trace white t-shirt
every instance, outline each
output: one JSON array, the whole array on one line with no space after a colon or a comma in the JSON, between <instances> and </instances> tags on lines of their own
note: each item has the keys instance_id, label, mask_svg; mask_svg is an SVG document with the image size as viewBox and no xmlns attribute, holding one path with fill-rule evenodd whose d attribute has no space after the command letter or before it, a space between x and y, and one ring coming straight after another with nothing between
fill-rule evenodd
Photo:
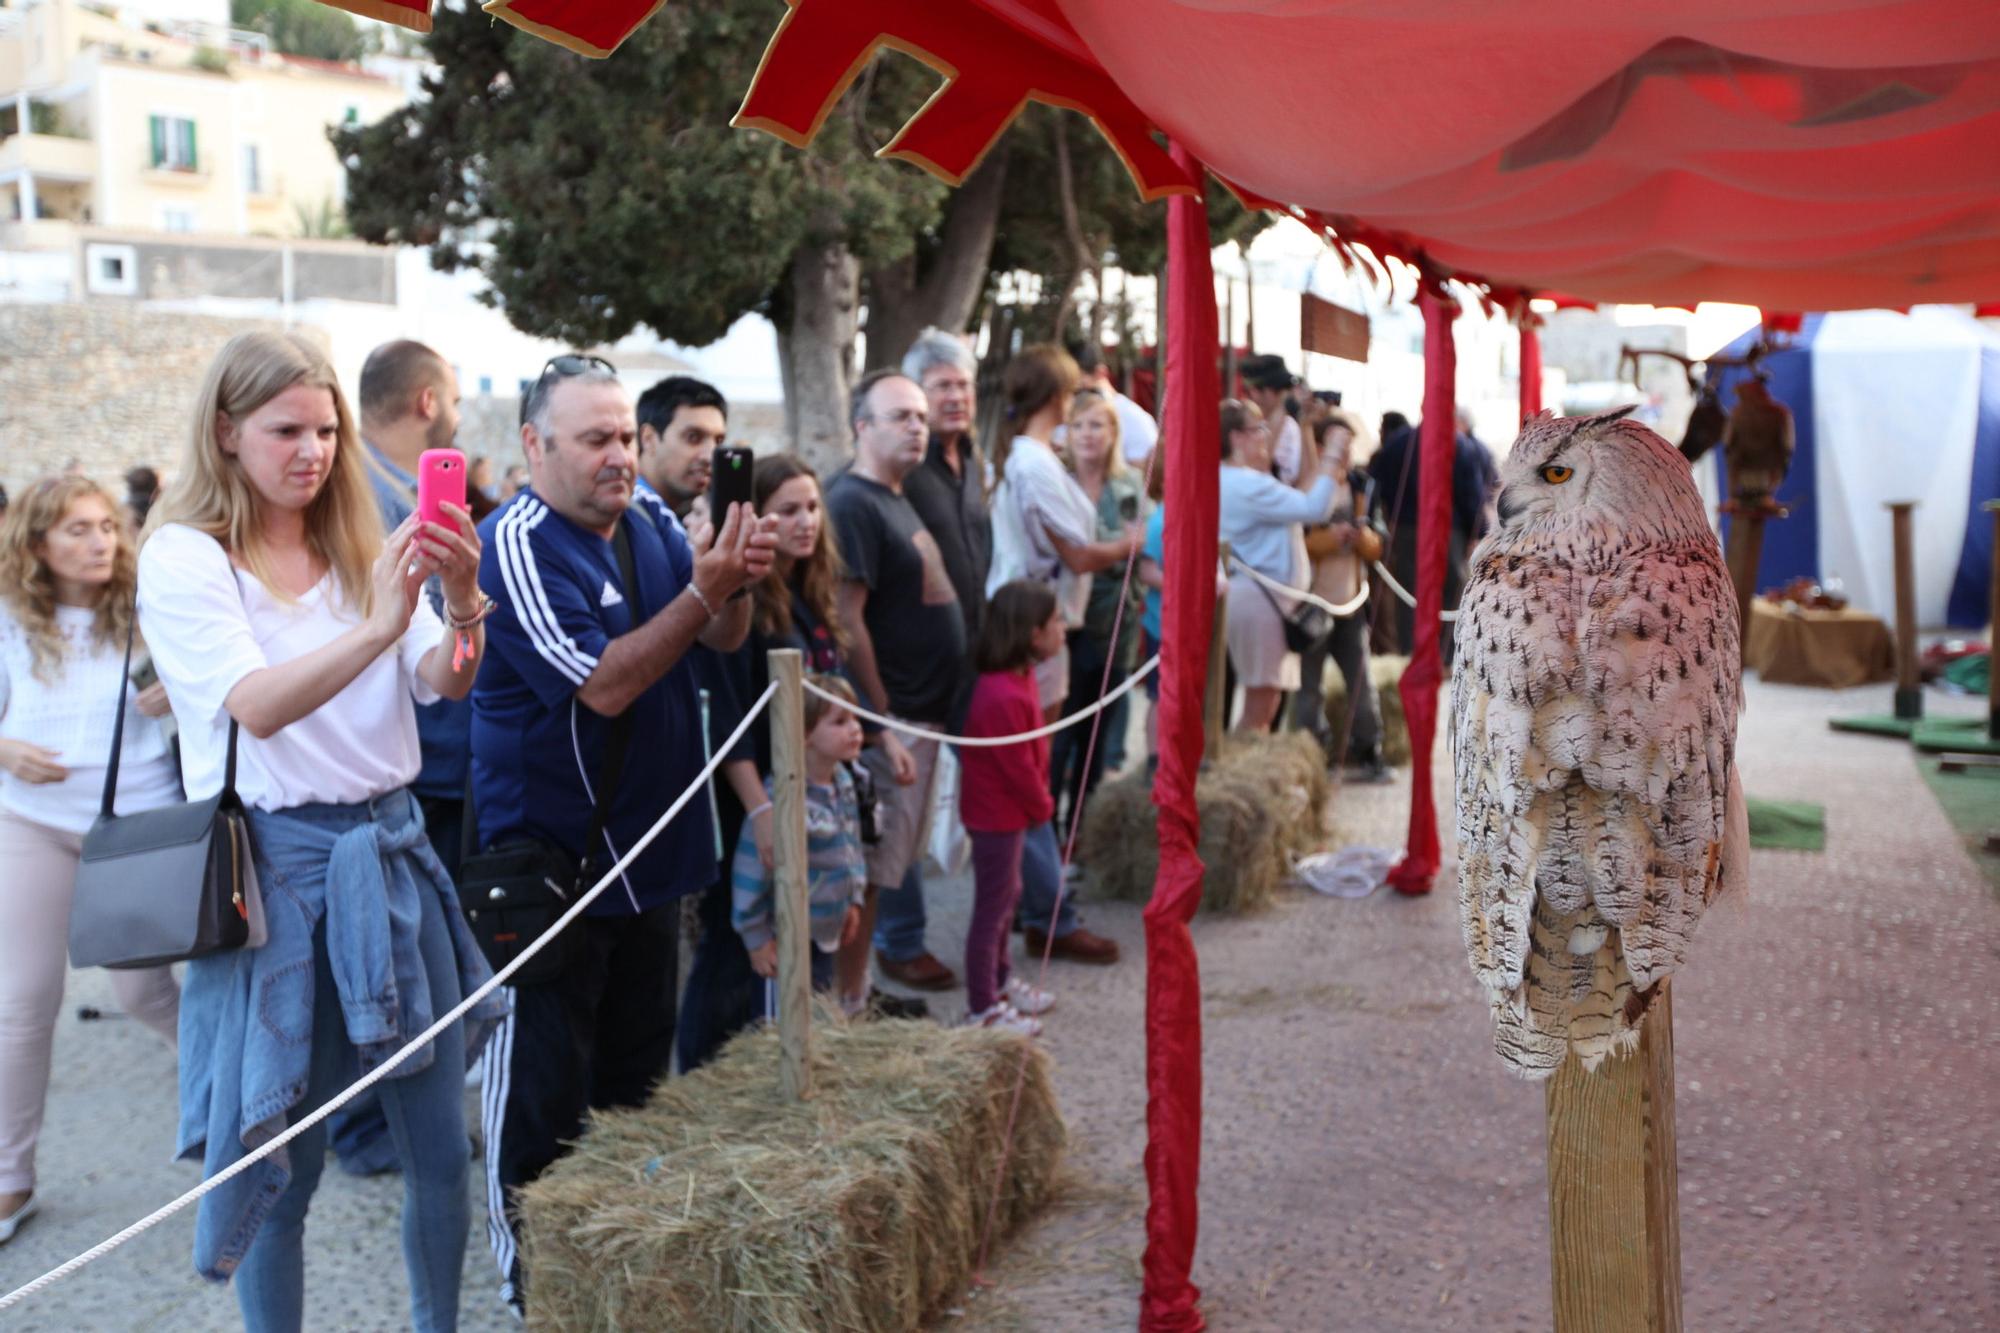
<instances>
[{"instance_id":1,"label":"white t-shirt","mask_svg":"<svg viewBox=\"0 0 2000 1333\"><path fill-rule=\"evenodd\" d=\"M1299 477L1303 454L1302 433L1298 422L1285 412L1281 417L1281 424L1273 446L1272 460L1279 480L1289 486L1295 485Z\"/></svg>"},{"instance_id":2,"label":"white t-shirt","mask_svg":"<svg viewBox=\"0 0 2000 1333\"><path fill-rule=\"evenodd\" d=\"M58 782L35 785L0 772L0 807L22 818L71 833L87 832L99 809L121 689L126 715L115 812L124 815L180 801L179 780L159 724L136 709L137 692L123 677L124 646L101 643L94 634L95 610L58 605L55 619L68 644L55 680L44 681L34 673L31 643L11 612L0 606L0 735L53 751L69 776Z\"/></svg>"},{"instance_id":3,"label":"white t-shirt","mask_svg":"<svg viewBox=\"0 0 2000 1333\"><path fill-rule=\"evenodd\" d=\"M994 553L986 588L989 599L1005 582L1025 578L1054 586L1065 622L1073 627L1082 625L1092 576L1073 574L1061 561L1053 537L1078 546L1096 540L1096 507L1047 445L1027 435L1015 436L1004 464L1004 475L993 501Z\"/></svg>"},{"instance_id":4,"label":"white t-shirt","mask_svg":"<svg viewBox=\"0 0 2000 1333\"><path fill-rule=\"evenodd\" d=\"M254 671L295 659L333 640L362 622L358 612L338 602L340 585L331 573L297 602L285 603L249 572L235 569L218 541L190 527L171 523L157 530L140 551L139 602L142 629L180 724L183 773L188 799L199 801L222 788L229 718L224 701L234 686ZM430 703L439 696L416 674L420 661L443 637L443 625L425 598L421 600L394 652L385 652L321 708L260 741L245 730L239 735L237 789L246 806L273 811L313 802L357 803L409 784L420 769L414 702Z\"/></svg>"},{"instance_id":5,"label":"white t-shirt","mask_svg":"<svg viewBox=\"0 0 2000 1333\"><path fill-rule=\"evenodd\" d=\"M1160 428L1154 418L1135 402L1114 389L1109 394L1120 425L1120 447L1125 460L1132 465L1141 467L1157 445Z\"/></svg>"}]
</instances>

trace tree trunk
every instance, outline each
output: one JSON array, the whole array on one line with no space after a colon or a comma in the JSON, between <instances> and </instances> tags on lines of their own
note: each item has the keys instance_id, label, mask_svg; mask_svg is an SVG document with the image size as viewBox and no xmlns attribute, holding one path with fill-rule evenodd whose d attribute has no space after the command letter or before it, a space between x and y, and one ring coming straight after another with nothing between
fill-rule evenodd
<instances>
[{"instance_id":1,"label":"tree trunk","mask_svg":"<svg viewBox=\"0 0 2000 1333\"><path fill-rule=\"evenodd\" d=\"M826 478L852 455L847 401L852 381L859 293L859 264L841 239L806 244L793 259L789 279L792 313L788 336L781 336L779 345L787 394L786 414L793 449Z\"/></svg>"},{"instance_id":2,"label":"tree trunk","mask_svg":"<svg viewBox=\"0 0 2000 1333\"><path fill-rule=\"evenodd\" d=\"M865 367L870 370L897 364L921 330L932 326L956 333L966 329L985 283L1003 198L1006 169L1006 142L1004 138L948 200L936 251L921 268L916 252L870 271L867 277L867 333Z\"/></svg>"}]
</instances>

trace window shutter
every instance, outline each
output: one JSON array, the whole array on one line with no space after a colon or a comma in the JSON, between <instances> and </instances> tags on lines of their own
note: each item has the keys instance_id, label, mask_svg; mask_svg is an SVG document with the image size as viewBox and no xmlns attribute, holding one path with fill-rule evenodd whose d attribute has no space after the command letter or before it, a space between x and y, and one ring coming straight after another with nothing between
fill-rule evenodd
<instances>
[{"instance_id":1,"label":"window shutter","mask_svg":"<svg viewBox=\"0 0 2000 1333\"><path fill-rule=\"evenodd\" d=\"M162 167L166 161L166 124L163 116L150 116L151 165L155 168Z\"/></svg>"},{"instance_id":2,"label":"window shutter","mask_svg":"<svg viewBox=\"0 0 2000 1333\"><path fill-rule=\"evenodd\" d=\"M186 123L187 154L186 169L190 171L197 171L199 167L199 157L196 145L196 123L189 119Z\"/></svg>"}]
</instances>

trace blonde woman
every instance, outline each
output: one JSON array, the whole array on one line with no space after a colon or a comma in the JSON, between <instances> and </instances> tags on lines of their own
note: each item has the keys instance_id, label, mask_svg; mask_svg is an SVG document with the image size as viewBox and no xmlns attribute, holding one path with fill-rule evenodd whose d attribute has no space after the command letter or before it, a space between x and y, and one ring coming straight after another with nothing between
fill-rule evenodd
<instances>
[{"instance_id":1,"label":"blonde woman","mask_svg":"<svg viewBox=\"0 0 2000 1333\"><path fill-rule=\"evenodd\" d=\"M1097 540L1116 543L1145 516L1140 477L1125 465L1120 419L1112 399L1087 388L1076 394L1065 430L1066 459L1081 491L1095 508ZM1082 624L1068 630L1069 680L1064 716L1094 704L1103 692L1107 663L1115 685L1136 666L1145 588L1134 578L1128 582L1124 559L1093 576ZM1058 829L1067 829L1069 817L1102 778L1127 712L1116 704L1106 711L1094 746L1090 742L1092 727L1084 723L1052 737L1052 784Z\"/></svg>"},{"instance_id":2,"label":"blonde woman","mask_svg":"<svg viewBox=\"0 0 2000 1333\"><path fill-rule=\"evenodd\" d=\"M140 621L179 722L185 783L190 800L219 791L232 738L270 927L264 946L207 956L187 965L182 1013L179 1156L199 1156L212 1177L404 1044L488 976L407 786L420 766L414 704L468 693L483 647L478 538L468 512L447 504L450 526L407 520L384 538L353 419L323 352L297 335L258 332L232 338L208 370L177 479L155 508L139 560ZM376 1087L405 1173L403 1242L416 1329L453 1329L469 1215L462 1075L497 1001L447 1031ZM303 1320L303 1220L326 1155L323 1124L202 1199L195 1230L195 1267L213 1280L234 1279L248 1329L298 1330ZM444 623L421 592L431 574L442 577Z\"/></svg>"},{"instance_id":3,"label":"blonde woman","mask_svg":"<svg viewBox=\"0 0 2000 1333\"><path fill-rule=\"evenodd\" d=\"M157 719L168 710L162 688L137 689L124 677L124 649L134 610L135 552L119 503L97 483L82 477L49 477L34 484L10 507L0 528L0 864L8 868L0 893L0 1243L6 1243L38 1208L34 1156L48 1090L53 1036L64 988L69 917L82 838L98 812L118 711L126 712L116 808L122 815L178 801L179 782ZM119 1004L172 1047L177 1023L178 991L169 968L111 971Z\"/></svg>"}]
</instances>

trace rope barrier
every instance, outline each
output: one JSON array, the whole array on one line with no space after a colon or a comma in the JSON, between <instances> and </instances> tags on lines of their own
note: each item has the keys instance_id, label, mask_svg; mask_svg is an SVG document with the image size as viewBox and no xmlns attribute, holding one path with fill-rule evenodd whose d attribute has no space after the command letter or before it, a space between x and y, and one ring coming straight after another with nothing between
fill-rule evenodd
<instances>
[{"instance_id":1,"label":"rope barrier","mask_svg":"<svg viewBox=\"0 0 2000 1333\"><path fill-rule=\"evenodd\" d=\"M1368 601L1369 589L1365 581L1356 596L1348 602L1336 605L1306 590L1292 587L1261 573L1231 553L1230 562L1236 569L1272 592L1314 605L1336 618L1344 618L1359 610Z\"/></svg>"},{"instance_id":2,"label":"rope barrier","mask_svg":"<svg viewBox=\"0 0 2000 1333\"><path fill-rule=\"evenodd\" d=\"M1115 688L1091 705L1052 723L1028 732L1002 737L967 737L951 735L870 711L816 685L808 678L804 684L805 690L882 727L955 746L985 748L1013 745L1051 735L1091 719L1135 687L1159 665L1159 656L1155 655L1140 666Z\"/></svg>"},{"instance_id":3,"label":"rope barrier","mask_svg":"<svg viewBox=\"0 0 2000 1333\"><path fill-rule=\"evenodd\" d=\"M1395 596L1406 605L1414 609L1416 602L1415 597L1400 584L1379 560L1373 563L1374 569ZM1448 623L1458 621L1459 611L1455 609L1441 610L1440 619Z\"/></svg>"},{"instance_id":4,"label":"rope barrier","mask_svg":"<svg viewBox=\"0 0 2000 1333\"><path fill-rule=\"evenodd\" d=\"M701 773L621 859L609 868L603 877L543 934L478 989L365 1076L239 1161L98 1245L0 1298L0 1311L7 1310L116 1249L196 1201L332 1115L339 1108L381 1080L505 982L596 900L653 841L707 782L777 691L775 682L764 691Z\"/></svg>"}]
</instances>

